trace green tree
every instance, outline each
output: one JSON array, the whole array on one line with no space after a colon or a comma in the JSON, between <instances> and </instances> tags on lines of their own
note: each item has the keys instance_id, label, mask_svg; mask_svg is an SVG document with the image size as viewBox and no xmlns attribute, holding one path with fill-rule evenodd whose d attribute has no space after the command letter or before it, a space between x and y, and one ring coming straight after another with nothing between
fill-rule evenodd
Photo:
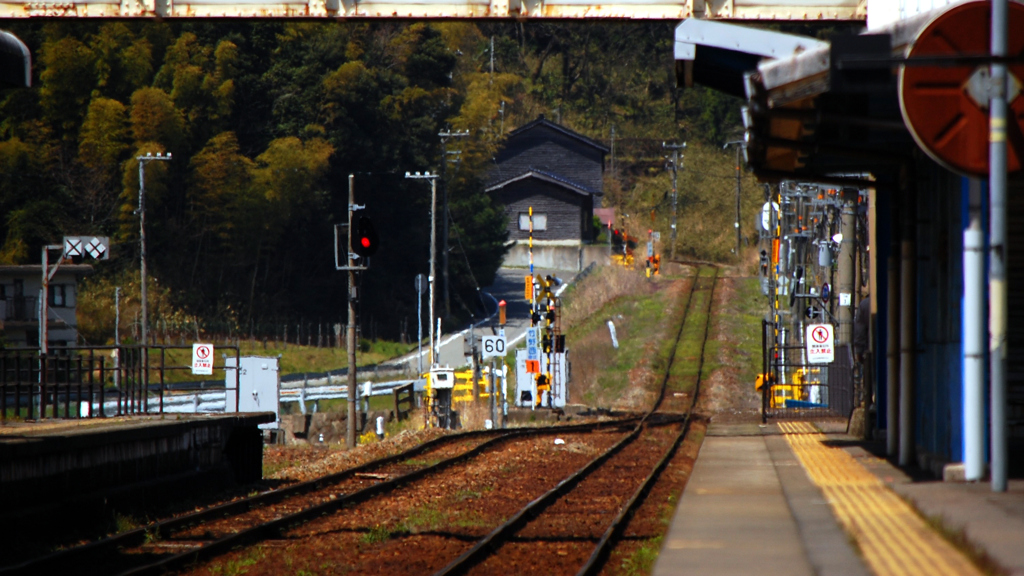
<instances>
[{"instance_id":1,"label":"green tree","mask_svg":"<svg viewBox=\"0 0 1024 576\"><path fill-rule=\"evenodd\" d=\"M89 38L89 46L95 57L95 66L97 79L96 87L105 97L126 103L134 91L148 84L153 76L152 46L148 38L138 36L126 22L110 22L101 26L100 31Z\"/></svg>"},{"instance_id":2,"label":"green tree","mask_svg":"<svg viewBox=\"0 0 1024 576\"><path fill-rule=\"evenodd\" d=\"M82 126L79 139L78 160L85 172L81 189L76 198L78 207L88 222L102 230L111 223L116 213L120 170L130 146L130 132L127 108L116 100L100 97L91 101Z\"/></svg>"},{"instance_id":3,"label":"green tree","mask_svg":"<svg viewBox=\"0 0 1024 576\"><path fill-rule=\"evenodd\" d=\"M44 121L53 126L64 137L73 138L89 103L92 90L96 86L95 55L89 47L76 38L66 37L43 45L41 57L42 70L40 74L41 86L39 92Z\"/></svg>"},{"instance_id":4,"label":"green tree","mask_svg":"<svg viewBox=\"0 0 1024 576\"><path fill-rule=\"evenodd\" d=\"M185 120L181 111L176 108L170 96L159 88L146 87L138 90L131 96L130 121L132 133L136 143L149 142L159 143L161 150L169 150L181 156L185 156L186 128Z\"/></svg>"}]
</instances>

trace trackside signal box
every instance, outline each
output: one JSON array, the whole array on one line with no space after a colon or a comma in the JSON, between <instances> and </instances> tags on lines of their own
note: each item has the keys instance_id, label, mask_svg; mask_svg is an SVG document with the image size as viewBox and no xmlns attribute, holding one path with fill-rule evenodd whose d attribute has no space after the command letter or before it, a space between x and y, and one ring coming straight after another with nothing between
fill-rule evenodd
<instances>
[{"instance_id":1,"label":"trackside signal box","mask_svg":"<svg viewBox=\"0 0 1024 576\"><path fill-rule=\"evenodd\" d=\"M280 421L280 375L277 357L244 356L240 358L241 368L238 374L238 388L236 396L236 357L225 357L226 412L275 412L275 422L258 425L262 429L278 429Z\"/></svg>"},{"instance_id":2,"label":"trackside signal box","mask_svg":"<svg viewBox=\"0 0 1024 576\"><path fill-rule=\"evenodd\" d=\"M568 351L551 353L551 366L548 366L548 354L541 354L539 360L529 360L527 350L516 350L516 392L513 400L515 406L523 408L564 408L568 399L568 382L571 370L568 358ZM550 391L538 391L538 377L545 374L550 369ZM539 368L538 372L531 372L529 368Z\"/></svg>"}]
</instances>

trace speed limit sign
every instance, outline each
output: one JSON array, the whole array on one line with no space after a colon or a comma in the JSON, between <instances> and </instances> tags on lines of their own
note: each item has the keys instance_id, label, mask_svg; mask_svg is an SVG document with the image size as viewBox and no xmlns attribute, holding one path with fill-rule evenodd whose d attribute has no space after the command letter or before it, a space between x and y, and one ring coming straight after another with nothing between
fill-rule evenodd
<instances>
[{"instance_id":1,"label":"speed limit sign","mask_svg":"<svg viewBox=\"0 0 1024 576\"><path fill-rule=\"evenodd\" d=\"M482 356L484 359L497 356L503 357L506 356L506 339L502 336L482 336L482 346L483 352Z\"/></svg>"}]
</instances>

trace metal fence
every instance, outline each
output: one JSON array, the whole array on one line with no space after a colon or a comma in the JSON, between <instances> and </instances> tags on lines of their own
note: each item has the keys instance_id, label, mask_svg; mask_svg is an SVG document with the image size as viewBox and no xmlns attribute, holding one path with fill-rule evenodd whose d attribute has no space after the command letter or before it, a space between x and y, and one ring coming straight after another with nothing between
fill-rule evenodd
<instances>
[{"instance_id":1,"label":"metal fence","mask_svg":"<svg viewBox=\"0 0 1024 576\"><path fill-rule=\"evenodd\" d=\"M803 346L767 347L767 379L770 385L764 390L763 407L765 418L788 419L802 419L826 417L849 417L854 407L854 383L852 350L849 345L837 346L834 361L827 364L812 364L802 361Z\"/></svg>"},{"instance_id":2,"label":"metal fence","mask_svg":"<svg viewBox=\"0 0 1024 576\"><path fill-rule=\"evenodd\" d=\"M165 412L165 402L172 393L176 395L207 389L203 383L178 383L177 373L191 372L191 346L100 346L87 348L67 347L52 347L46 356L39 355L39 349L17 348L0 350L0 417L32 420L40 418L88 418ZM238 362L239 350L236 346L217 346L217 351L228 351ZM219 361L215 357L214 372L225 370L223 356ZM237 380L234 391L238 394ZM223 376L219 382L223 388Z\"/></svg>"}]
</instances>

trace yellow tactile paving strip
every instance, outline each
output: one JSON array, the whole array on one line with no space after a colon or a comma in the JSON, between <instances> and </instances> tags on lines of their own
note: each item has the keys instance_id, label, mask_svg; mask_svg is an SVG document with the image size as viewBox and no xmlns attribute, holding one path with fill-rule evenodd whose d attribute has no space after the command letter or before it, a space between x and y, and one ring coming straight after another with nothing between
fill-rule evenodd
<instances>
[{"instance_id":1,"label":"yellow tactile paving strip","mask_svg":"<svg viewBox=\"0 0 1024 576\"><path fill-rule=\"evenodd\" d=\"M869 568L880 576L944 575L955 576L982 574L968 559L930 528L907 503L902 500L844 450L829 447L822 442L826 439L809 422L785 422L778 425L813 482L821 488L827 501L846 530L856 541Z\"/></svg>"}]
</instances>

